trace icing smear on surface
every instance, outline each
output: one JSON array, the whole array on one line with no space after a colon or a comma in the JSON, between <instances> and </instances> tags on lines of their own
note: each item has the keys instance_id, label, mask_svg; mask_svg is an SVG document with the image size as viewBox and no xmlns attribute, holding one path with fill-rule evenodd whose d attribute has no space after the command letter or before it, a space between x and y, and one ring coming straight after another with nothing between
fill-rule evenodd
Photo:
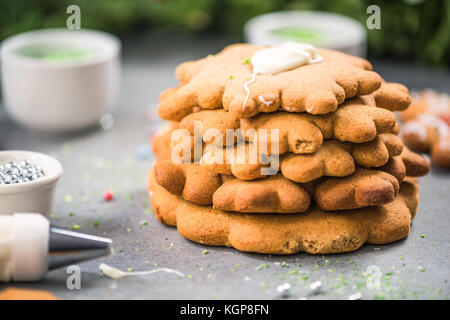
<instances>
[{"instance_id":1,"label":"icing smear on surface","mask_svg":"<svg viewBox=\"0 0 450 320\"><path fill-rule=\"evenodd\" d=\"M103 263L99 265L99 269L101 273L109 278L114 279L119 279L124 277L133 276L143 276L150 275L156 273L162 272L171 273L175 274L179 276L184 277L184 274L176 270L171 269L167 268L161 268L150 270L145 271L127 272L121 270L117 268L115 268L104 263Z\"/></svg>"},{"instance_id":2,"label":"icing smear on surface","mask_svg":"<svg viewBox=\"0 0 450 320\"><path fill-rule=\"evenodd\" d=\"M317 63L323 61L323 58L318 54L313 46L308 44L293 42L285 42L284 44L274 47L262 49L254 53L250 60L253 68L252 77L244 85L246 92L246 97L244 101L243 108L244 110L250 95L250 91L248 86L256 80L256 75L263 74L275 74L293 69L303 65ZM259 100L265 104L267 104L261 100L261 96Z\"/></svg>"}]
</instances>

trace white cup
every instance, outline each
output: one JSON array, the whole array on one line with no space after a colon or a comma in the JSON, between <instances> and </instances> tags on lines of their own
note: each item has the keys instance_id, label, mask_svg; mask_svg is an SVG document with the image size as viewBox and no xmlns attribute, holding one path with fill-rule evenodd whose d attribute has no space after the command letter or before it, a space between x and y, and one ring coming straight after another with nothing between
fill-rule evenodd
<instances>
[{"instance_id":1,"label":"white cup","mask_svg":"<svg viewBox=\"0 0 450 320\"><path fill-rule=\"evenodd\" d=\"M365 57L366 53L366 31L362 24L356 20L346 16L329 12L313 11L280 11L257 16L249 20L244 27L244 35L247 42L257 45L266 45L275 46L287 41L307 42L316 47L331 49L357 56ZM295 28L318 35L314 39L306 40L300 40L291 36L278 34L274 31L289 28Z\"/></svg>"},{"instance_id":2,"label":"white cup","mask_svg":"<svg viewBox=\"0 0 450 320\"><path fill-rule=\"evenodd\" d=\"M39 213L47 217L53 209L56 186L63 172L63 168L59 161L52 157L41 153L28 151L13 150L9 151L0 151L0 164L4 164L11 161L19 162L23 160L30 160L33 164L41 166L45 176L29 182L23 183L4 185L0 185L0 215L8 215L16 213L29 212L34 212Z\"/></svg>"},{"instance_id":3,"label":"white cup","mask_svg":"<svg viewBox=\"0 0 450 320\"><path fill-rule=\"evenodd\" d=\"M72 131L92 126L106 113L110 110L115 103L119 89L120 69L120 42L115 36L102 32L90 30L44 29L15 35L5 40L2 44L1 50L3 98L6 109L10 116L17 122L26 127L43 131L60 132ZM29 52L38 50L43 51L52 48L64 48L68 50L80 50L85 52L85 56L54 60L33 56Z\"/></svg>"}]
</instances>

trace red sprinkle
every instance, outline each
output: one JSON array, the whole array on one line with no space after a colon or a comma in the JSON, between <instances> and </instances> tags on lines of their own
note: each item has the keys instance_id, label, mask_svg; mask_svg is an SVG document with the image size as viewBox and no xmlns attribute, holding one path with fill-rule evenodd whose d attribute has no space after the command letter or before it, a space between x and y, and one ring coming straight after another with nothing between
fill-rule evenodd
<instances>
[{"instance_id":1,"label":"red sprinkle","mask_svg":"<svg viewBox=\"0 0 450 320\"><path fill-rule=\"evenodd\" d=\"M105 201L110 201L114 198L114 194L109 190L107 190L103 192L103 197Z\"/></svg>"}]
</instances>

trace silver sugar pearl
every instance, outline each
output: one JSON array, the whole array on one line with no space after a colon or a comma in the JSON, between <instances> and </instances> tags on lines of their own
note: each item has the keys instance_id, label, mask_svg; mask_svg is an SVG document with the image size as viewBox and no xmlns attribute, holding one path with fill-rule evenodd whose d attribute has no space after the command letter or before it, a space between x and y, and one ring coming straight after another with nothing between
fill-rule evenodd
<instances>
[{"instance_id":1,"label":"silver sugar pearl","mask_svg":"<svg viewBox=\"0 0 450 320\"><path fill-rule=\"evenodd\" d=\"M44 173L40 166L32 164L29 160L24 160L19 162L11 161L0 165L0 184L7 184L26 183L40 178L44 176Z\"/></svg>"},{"instance_id":2,"label":"silver sugar pearl","mask_svg":"<svg viewBox=\"0 0 450 320\"><path fill-rule=\"evenodd\" d=\"M21 168L25 168L29 166L30 165L30 161L28 160L24 160L22 161L21 161L19 165Z\"/></svg>"}]
</instances>

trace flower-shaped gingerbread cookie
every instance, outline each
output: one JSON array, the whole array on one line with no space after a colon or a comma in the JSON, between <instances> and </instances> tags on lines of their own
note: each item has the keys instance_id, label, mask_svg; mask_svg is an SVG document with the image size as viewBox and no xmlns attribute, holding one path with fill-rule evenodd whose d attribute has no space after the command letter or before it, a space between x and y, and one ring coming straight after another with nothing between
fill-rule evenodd
<instances>
[{"instance_id":1,"label":"flower-shaped gingerbread cookie","mask_svg":"<svg viewBox=\"0 0 450 320\"><path fill-rule=\"evenodd\" d=\"M327 254L354 251L365 243L374 244L384 244L396 241L405 237L409 234L411 221L416 214L418 202L418 193L417 182L410 180L402 183L399 195L390 203L372 207L337 212L328 212L312 207L305 213L292 215L266 214L238 214L221 211L208 206L202 206L194 204L170 193L156 183L151 173L149 179L149 188L152 192L152 203L154 214L159 221L172 226L176 226L178 231L183 237L202 244L233 247L241 251L271 254L293 254L303 251L313 254Z\"/></svg>"},{"instance_id":2,"label":"flower-shaped gingerbread cookie","mask_svg":"<svg viewBox=\"0 0 450 320\"><path fill-rule=\"evenodd\" d=\"M256 140L260 143L267 142L267 150L271 150L271 144L272 130L278 130L278 134L275 138L278 143L278 153L282 154L286 152L301 153L315 153L320 147L323 140L330 139L360 143L373 140L378 134L395 131L396 125L396 117L391 111L371 105L367 105L358 100L348 100L337 111L324 115L312 115L305 113L276 112L268 114L262 114L249 119L241 119L240 122L230 113L223 110L209 110L196 112L186 117L180 122L179 127L188 130L191 135L195 134L194 130L195 124L198 124L204 142L220 145L231 145L244 138L251 142ZM265 129L264 136L260 133L259 129ZM221 141L216 141L217 135Z\"/></svg>"},{"instance_id":3,"label":"flower-shaped gingerbread cookie","mask_svg":"<svg viewBox=\"0 0 450 320\"><path fill-rule=\"evenodd\" d=\"M372 71L372 65L366 60L330 50L319 49L318 53L323 58L322 62L302 66L283 72L271 75L256 75L255 81L248 85L249 93L248 100L244 85L251 79L253 70L250 60L254 53L264 48L247 44L240 44L227 47L217 55L181 64L176 70L176 74L181 83L179 87L167 90L160 96L159 113L163 119L178 121L190 113L198 109L214 109L223 108L235 114L237 118L249 118L261 112L271 112L281 109L289 111L300 112L306 111L312 114L325 114L333 111L346 99L359 95L369 94L378 89L382 81L379 75Z\"/></svg>"},{"instance_id":4,"label":"flower-shaped gingerbread cookie","mask_svg":"<svg viewBox=\"0 0 450 320\"><path fill-rule=\"evenodd\" d=\"M319 150L312 154L298 154L288 153L279 156L275 155L268 156L261 154L251 158L251 152L259 152L252 149L253 144L245 143L240 143L234 146L225 148L217 147L210 147L206 149L204 154L200 161L201 165L208 166L210 170L219 173L231 175L243 180L251 180L261 178L267 175L274 174L280 169L283 175L289 179L298 182L305 183L324 176L342 177L352 174L355 169L355 163L364 167L379 167L387 163L390 157L398 156L402 151L403 145L400 139L393 134L386 133L378 135L375 140L362 144L345 143L333 140L328 140L324 142Z\"/></svg>"},{"instance_id":5,"label":"flower-shaped gingerbread cookie","mask_svg":"<svg viewBox=\"0 0 450 320\"><path fill-rule=\"evenodd\" d=\"M296 183L279 174L256 180L245 181L229 176L215 174L204 166L194 165L176 165L166 162L157 162L154 168L154 173L157 183L173 194L181 196L186 200L199 204L206 205L212 204L217 209L228 211L260 213L264 212L279 213L293 213L304 212L309 207L310 199L310 194L314 196L320 208L326 210L336 210L351 209L391 202L398 191L399 182L394 176L382 171L359 168L350 176L341 178L324 178L304 185Z\"/></svg>"}]
</instances>

